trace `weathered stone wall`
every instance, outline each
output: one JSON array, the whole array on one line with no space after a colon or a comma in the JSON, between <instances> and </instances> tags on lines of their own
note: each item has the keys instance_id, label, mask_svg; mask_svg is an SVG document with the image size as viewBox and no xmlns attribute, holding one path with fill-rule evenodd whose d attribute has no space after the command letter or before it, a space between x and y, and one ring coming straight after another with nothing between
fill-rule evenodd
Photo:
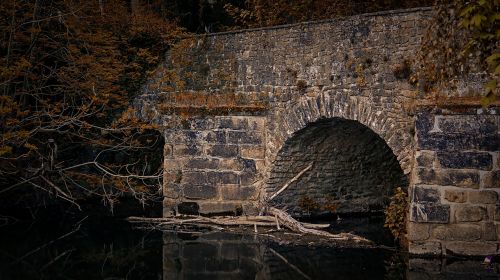
<instances>
[{"instance_id":1,"label":"weathered stone wall","mask_svg":"<svg viewBox=\"0 0 500 280\"><path fill-rule=\"evenodd\" d=\"M430 9L414 9L356 16L327 21L215 34L187 39L182 44L184 52L172 51L168 60L148 86L147 93L136 102L143 117L153 119L164 127L165 139L164 215L179 213L223 214L254 214L258 203L270 194L278 185L291 179L296 171L291 165L277 181L273 181L281 164L279 154L286 154L289 148L286 143L299 131L322 119L344 119L359 123L380 137L395 156L404 174L409 175L412 200L409 229L410 251L414 253L448 253L479 254L497 252L499 241L496 214L498 206L498 122L498 109L485 114L471 113L452 114L448 111L430 112L415 105L419 89L407 79L412 72L411 60L417 52L431 14ZM467 96L481 89L473 78L459 82L453 93L459 96ZM371 191L368 186L350 189L344 199L358 191L371 192L378 189L378 181ZM364 152L370 154L369 147Z\"/></svg>"},{"instance_id":2,"label":"weathered stone wall","mask_svg":"<svg viewBox=\"0 0 500 280\"><path fill-rule=\"evenodd\" d=\"M295 216L310 215L318 215L330 212L355 214L353 213L381 212L392 194L396 185L406 189L408 182L400 167L399 163L390 149L381 138L368 128L355 121L335 118L321 120L311 124L294 134L285 144L273 164L270 176L266 183L266 193L275 193L290 179L312 163L312 168L294 182L279 196L272 202L278 207L287 207L287 211Z\"/></svg>"},{"instance_id":3,"label":"weathered stone wall","mask_svg":"<svg viewBox=\"0 0 500 280\"><path fill-rule=\"evenodd\" d=\"M177 212L196 214L198 213L207 214L213 213L240 214L244 211L248 212L247 208L255 204L258 198L258 190L256 182L262 178L264 169L265 143L265 121L264 117L254 116L218 116L214 117L208 117L191 122L190 126L183 129L178 128L165 130L165 177L164 199L166 216L173 209Z\"/></svg>"},{"instance_id":4,"label":"weathered stone wall","mask_svg":"<svg viewBox=\"0 0 500 280\"><path fill-rule=\"evenodd\" d=\"M155 119L166 127L165 132L165 216L175 211L210 213L251 213L256 201L268 195L265 186L278 154L292 134L321 118L342 118L359 122L380 136L392 151L406 175L411 171L413 128L411 104L416 90L408 81L410 70L407 61L415 53L429 17L428 8L357 16L328 21L216 34L186 40L183 46L189 48L188 54L172 51L169 62L157 72L159 79L153 79L147 88L148 94L141 99L137 107L141 108L143 116ZM166 75L177 77L181 82L162 83L161 78ZM202 95L207 101L205 105L191 98ZM191 114L183 119L179 115L187 109ZM215 95L220 102L213 102Z\"/></svg>"},{"instance_id":5,"label":"weathered stone wall","mask_svg":"<svg viewBox=\"0 0 500 280\"><path fill-rule=\"evenodd\" d=\"M424 110L416 117L416 162L413 174L413 190L411 194L410 220L409 227L410 252L422 254L447 254L451 253L467 255L486 254L498 254L500 235L500 216L498 194L500 190L500 117L495 109L471 109L458 113L442 110Z\"/></svg>"}]
</instances>

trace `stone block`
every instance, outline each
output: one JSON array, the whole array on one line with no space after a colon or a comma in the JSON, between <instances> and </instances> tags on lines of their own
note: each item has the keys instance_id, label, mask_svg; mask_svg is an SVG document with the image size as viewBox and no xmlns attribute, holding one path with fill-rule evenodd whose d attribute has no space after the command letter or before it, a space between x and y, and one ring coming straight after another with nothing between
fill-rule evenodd
<instances>
[{"instance_id":1,"label":"stone block","mask_svg":"<svg viewBox=\"0 0 500 280\"><path fill-rule=\"evenodd\" d=\"M479 175L477 171L449 170L445 171L447 172L442 172L439 181L438 181L440 185L448 185L466 188L472 188L476 189L479 188Z\"/></svg>"},{"instance_id":2,"label":"stone block","mask_svg":"<svg viewBox=\"0 0 500 280\"><path fill-rule=\"evenodd\" d=\"M226 132L224 131L208 131L205 137L205 141L209 143L218 144L225 144L227 143Z\"/></svg>"},{"instance_id":3,"label":"stone block","mask_svg":"<svg viewBox=\"0 0 500 280\"><path fill-rule=\"evenodd\" d=\"M465 169L469 169L492 170L492 157L489 153L483 152L443 152L441 151L436 153L438 161L442 168Z\"/></svg>"},{"instance_id":4,"label":"stone block","mask_svg":"<svg viewBox=\"0 0 500 280\"><path fill-rule=\"evenodd\" d=\"M428 203L412 203L411 206L410 221L416 222L427 223L448 223L450 216L450 205L444 205Z\"/></svg>"},{"instance_id":5,"label":"stone block","mask_svg":"<svg viewBox=\"0 0 500 280\"><path fill-rule=\"evenodd\" d=\"M440 201L440 191L437 189L432 188L424 186L414 186L413 188L413 192L412 199L413 197L413 202L434 203L439 203Z\"/></svg>"},{"instance_id":6,"label":"stone block","mask_svg":"<svg viewBox=\"0 0 500 280\"><path fill-rule=\"evenodd\" d=\"M500 170L496 170L494 171L488 172L483 176L482 185L483 188L500 188ZM500 158L498 161L500 162Z\"/></svg>"},{"instance_id":7,"label":"stone block","mask_svg":"<svg viewBox=\"0 0 500 280\"><path fill-rule=\"evenodd\" d=\"M163 192L163 196L167 198L177 199L178 198L182 195L182 189L179 184L171 183L170 184L164 183Z\"/></svg>"},{"instance_id":8,"label":"stone block","mask_svg":"<svg viewBox=\"0 0 500 280\"><path fill-rule=\"evenodd\" d=\"M164 170L179 170L182 168L182 164L180 160L172 159L164 159L164 161L163 166Z\"/></svg>"},{"instance_id":9,"label":"stone block","mask_svg":"<svg viewBox=\"0 0 500 280\"><path fill-rule=\"evenodd\" d=\"M445 251L447 255L473 256L477 256L496 255L498 252L497 248L497 244L493 243L481 242L467 242L456 241L452 242L447 242L445 245Z\"/></svg>"},{"instance_id":10,"label":"stone block","mask_svg":"<svg viewBox=\"0 0 500 280\"><path fill-rule=\"evenodd\" d=\"M226 185L220 187L222 199L227 200L255 200L257 195L255 186L248 186L230 185Z\"/></svg>"},{"instance_id":11,"label":"stone block","mask_svg":"<svg viewBox=\"0 0 500 280\"><path fill-rule=\"evenodd\" d=\"M455 220L458 222L476 222L481 221L487 218L487 213L485 208L480 206L475 206L465 205L458 207L455 211Z\"/></svg>"},{"instance_id":12,"label":"stone block","mask_svg":"<svg viewBox=\"0 0 500 280\"><path fill-rule=\"evenodd\" d=\"M479 225L469 224L450 224L448 225L440 225L433 228L432 233L432 237L438 240L459 241L469 241L480 240L481 238L482 229Z\"/></svg>"},{"instance_id":13,"label":"stone block","mask_svg":"<svg viewBox=\"0 0 500 280\"><path fill-rule=\"evenodd\" d=\"M435 152L431 151L417 151L416 154L416 161L418 166L421 167L428 168L432 168L434 159L435 157Z\"/></svg>"},{"instance_id":14,"label":"stone block","mask_svg":"<svg viewBox=\"0 0 500 280\"><path fill-rule=\"evenodd\" d=\"M239 177L240 177L240 184L243 185L251 185L255 183L261 179L261 176L255 172L242 172Z\"/></svg>"},{"instance_id":15,"label":"stone block","mask_svg":"<svg viewBox=\"0 0 500 280\"><path fill-rule=\"evenodd\" d=\"M498 206L496 207L495 208L494 221L499 222L500 222L500 207Z\"/></svg>"},{"instance_id":16,"label":"stone block","mask_svg":"<svg viewBox=\"0 0 500 280\"><path fill-rule=\"evenodd\" d=\"M239 171L243 171L245 167L245 160L241 158L223 158L219 160L219 166L218 170L226 170Z\"/></svg>"},{"instance_id":17,"label":"stone block","mask_svg":"<svg viewBox=\"0 0 500 280\"><path fill-rule=\"evenodd\" d=\"M417 183L422 184L438 185L447 186L453 186L465 188L469 188L478 189L480 180L479 173L473 170L438 170L423 168L417 168Z\"/></svg>"},{"instance_id":18,"label":"stone block","mask_svg":"<svg viewBox=\"0 0 500 280\"><path fill-rule=\"evenodd\" d=\"M412 255L440 255L442 254L442 250L441 243L439 242L417 241L410 241L409 244L409 253Z\"/></svg>"},{"instance_id":19,"label":"stone block","mask_svg":"<svg viewBox=\"0 0 500 280\"><path fill-rule=\"evenodd\" d=\"M184 166L185 168L190 169L217 169L219 166L219 159L207 158L193 158L188 160L187 160Z\"/></svg>"},{"instance_id":20,"label":"stone block","mask_svg":"<svg viewBox=\"0 0 500 280\"><path fill-rule=\"evenodd\" d=\"M239 216L241 215L243 210L242 208L242 204L237 202L226 202L222 201L218 202L212 202L206 201L208 202L199 202L199 211L201 214L220 215L232 215Z\"/></svg>"},{"instance_id":21,"label":"stone block","mask_svg":"<svg viewBox=\"0 0 500 280\"><path fill-rule=\"evenodd\" d=\"M228 131L227 134L227 139L228 143L233 144L262 144L263 142L263 136L260 132L250 131Z\"/></svg>"},{"instance_id":22,"label":"stone block","mask_svg":"<svg viewBox=\"0 0 500 280\"><path fill-rule=\"evenodd\" d=\"M216 197L217 195L217 189L215 186L211 185L185 185L183 189L184 197L188 199L211 199Z\"/></svg>"},{"instance_id":23,"label":"stone block","mask_svg":"<svg viewBox=\"0 0 500 280\"><path fill-rule=\"evenodd\" d=\"M164 157L165 158L171 158L173 154L173 146L169 144L165 144L164 147L163 151Z\"/></svg>"},{"instance_id":24,"label":"stone block","mask_svg":"<svg viewBox=\"0 0 500 280\"><path fill-rule=\"evenodd\" d=\"M240 153L241 157L245 158L256 159L264 159L265 157L265 147L261 146L247 145L241 145L240 148Z\"/></svg>"},{"instance_id":25,"label":"stone block","mask_svg":"<svg viewBox=\"0 0 500 280\"><path fill-rule=\"evenodd\" d=\"M463 133L465 134L456 134L436 133L434 134L428 134L418 135L417 140L417 148L424 150L447 151L478 150L489 151L497 151L500 147L500 136L494 134L480 135Z\"/></svg>"},{"instance_id":26,"label":"stone block","mask_svg":"<svg viewBox=\"0 0 500 280\"><path fill-rule=\"evenodd\" d=\"M196 202L182 202L177 205L177 210L179 214L196 215L200 214L199 213L199 210L200 208L198 203Z\"/></svg>"},{"instance_id":27,"label":"stone block","mask_svg":"<svg viewBox=\"0 0 500 280\"><path fill-rule=\"evenodd\" d=\"M254 130L262 131L265 129L266 119L265 117L249 117L247 120L249 129Z\"/></svg>"},{"instance_id":28,"label":"stone block","mask_svg":"<svg viewBox=\"0 0 500 280\"><path fill-rule=\"evenodd\" d=\"M465 191L449 190L445 190L444 195L445 200L450 201L448 202L462 203L466 202L467 198L467 192Z\"/></svg>"},{"instance_id":29,"label":"stone block","mask_svg":"<svg viewBox=\"0 0 500 280\"><path fill-rule=\"evenodd\" d=\"M496 134L497 130L497 126L495 116L489 115L451 115L447 116L441 116L438 120L438 125L440 130L444 133L460 134L483 135L487 135Z\"/></svg>"},{"instance_id":30,"label":"stone block","mask_svg":"<svg viewBox=\"0 0 500 280\"><path fill-rule=\"evenodd\" d=\"M202 148L198 146L194 145L177 144L173 146L173 155L177 157L188 156L198 156L202 154Z\"/></svg>"},{"instance_id":31,"label":"stone block","mask_svg":"<svg viewBox=\"0 0 500 280\"><path fill-rule=\"evenodd\" d=\"M207 154L211 156L227 158L236 157L238 154L238 146L234 145L212 145L214 146L209 146L207 149Z\"/></svg>"},{"instance_id":32,"label":"stone block","mask_svg":"<svg viewBox=\"0 0 500 280\"><path fill-rule=\"evenodd\" d=\"M186 171L182 173L182 177L181 182L184 185L202 185L207 183L207 176L205 172L199 171Z\"/></svg>"},{"instance_id":33,"label":"stone block","mask_svg":"<svg viewBox=\"0 0 500 280\"><path fill-rule=\"evenodd\" d=\"M246 117L226 116L228 117L218 117L217 122L217 128L222 129L240 130L244 130L248 129L248 121Z\"/></svg>"},{"instance_id":34,"label":"stone block","mask_svg":"<svg viewBox=\"0 0 500 280\"><path fill-rule=\"evenodd\" d=\"M496 241L497 239L497 229L494 223L490 222L486 223L483 223L482 226L482 239L488 241Z\"/></svg>"},{"instance_id":35,"label":"stone block","mask_svg":"<svg viewBox=\"0 0 500 280\"><path fill-rule=\"evenodd\" d=\"M468 195L469 197L469 202L475 204L497 204L498 202L498 193L494 191L470 191Z\"/></svg>"},{"instance_id":36,"label":"stone block","mask_svg":"<svg viewBox=\"0 0 500 280\"><path fill-rule=\"evenodd\" d=\"M420 241L428 239L430 236L430 231L429 233L430 226L429 224L425 224L412 222L408 222L408 240L413 241Z\"/></svg>"},{"instance_id":37,"label":"stone block","mask_svg":"<svg viewBox=\"0 0 500 280\"><path fill-rule=\"evenodd\" d=\"M218 172L212 171L214 172L207 172L207 183L214 184L238 184L238 174L234 172L230 171L224 171Z\"/></svg>"}]
</instances>

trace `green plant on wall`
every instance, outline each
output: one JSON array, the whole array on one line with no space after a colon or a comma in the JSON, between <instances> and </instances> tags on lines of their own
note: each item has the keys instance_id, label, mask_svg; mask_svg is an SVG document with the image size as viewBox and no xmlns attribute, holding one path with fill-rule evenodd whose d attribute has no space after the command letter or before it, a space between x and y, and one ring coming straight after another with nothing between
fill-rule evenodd
<instances>
[{"instance_id":1,"label":"green plant on wall","mask_svg":"<svg viewBox=\"0 0 500 280\"><path fill-rule=\"evenodd\" d=\"M469 73L485 73L481 103L484 107L490 104L495 100L495 95L498 95L500 67L500 51L498 43L500 36L500 0L439 0L433 20L431 20L429 28L423 39L421 51L417 59L419 65L416 75L411 76L410 81L415 81L424 92L438 92L442 89L456 87L456 83Z\"/></svg>"},{"instance_id":2,"label":"green plant on wall","mask_svg":"<svg viewBox=\"0 0 500 280\"><path fill-rule=\"evenodd\" d=\"M406 219L408 204L408 194L399 187L395 191L394 195L391 197L389 206L384 210L385 216L385 222L384 227L388 228L395 238L400 240L406 233Z\"/></svg>"}]
</instances>

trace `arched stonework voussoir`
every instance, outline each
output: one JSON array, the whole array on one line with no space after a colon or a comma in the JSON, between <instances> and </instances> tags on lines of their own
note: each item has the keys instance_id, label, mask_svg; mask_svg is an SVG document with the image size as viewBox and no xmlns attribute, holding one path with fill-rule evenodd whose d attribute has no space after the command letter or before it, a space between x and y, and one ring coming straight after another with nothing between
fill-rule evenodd
<instances>
[{"instance_id":1,"label":"arched stonework voussoir","mask_svg":"<svg viewBox=\"0 0 500 280\"><path fill-rule=\"evenodd\" d=\"M383 139L397 158L404 173L408 175L411 170L412 144L412 118L402 109L395 109L396 105L390 107L391 109L364 96L353 96L346 93L318 91L280 105L275 107L268 115L267 128L266 162L267 172L266 177L269 178L269 173L274 161L287 140L295 133L306 127L307 125L326 118L340 118L356 121L369 128Z\"/></svg>"}]
</instances>

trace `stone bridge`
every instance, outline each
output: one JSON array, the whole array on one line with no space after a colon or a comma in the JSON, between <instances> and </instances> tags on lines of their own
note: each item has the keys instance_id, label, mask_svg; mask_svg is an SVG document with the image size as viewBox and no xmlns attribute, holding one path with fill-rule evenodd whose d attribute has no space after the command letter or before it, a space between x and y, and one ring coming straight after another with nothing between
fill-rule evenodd
<instances>
[{"instance_id":1,"label":"stone bridge","mask_svg":"<svg viewBox=\"0 0 500 280\"><path fill-rule=\"evenodd\" d=\"M495 254L499 252L500 228L500 213L497 196L500 190L499 123L498 107L483 109L474 102L463 103L450 101L444 106L431 102L423 103L418 85L410 82L414 67L412 63L432 13L428 8L421 8L362 15L325 21L212 34L185 39L170 51L165 63L147 85L145 94L135 102L143 117L155 121L162 127L165 137L164 160L164 216L180 213L215 215L220 214L256 214L259 204L284 185L290 184L272 203L285 207L294 215L320 215L333 212L346 214L379 212L383 210L396 187L407 189L410 195L408 234L410 252L417 254L459 254L470 255ZM478 74L458 83L457 89L442 92L467 100L481 90Z\"/></svg>"}]
</instances>

